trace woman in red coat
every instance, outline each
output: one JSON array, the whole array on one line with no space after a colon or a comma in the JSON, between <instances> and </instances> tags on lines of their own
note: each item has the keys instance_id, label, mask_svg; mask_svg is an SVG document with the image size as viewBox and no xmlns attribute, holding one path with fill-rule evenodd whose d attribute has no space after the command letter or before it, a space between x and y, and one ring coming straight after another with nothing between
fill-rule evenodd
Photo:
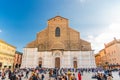
<instances>
[{"instance_id":1,"label":"woman in red coat","mask_svg":"<svg viewBox=\"0 0 120 80\"><path fill-rule=\"evenodd\" d=\"M82 80L80 71L78 74L78 80Z\"/></svg>"}]
</instances>

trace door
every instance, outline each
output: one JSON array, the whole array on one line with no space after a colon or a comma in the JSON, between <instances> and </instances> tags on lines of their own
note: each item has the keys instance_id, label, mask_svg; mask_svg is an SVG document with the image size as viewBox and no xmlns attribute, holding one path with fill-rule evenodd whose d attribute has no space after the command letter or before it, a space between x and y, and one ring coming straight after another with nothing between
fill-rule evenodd
<instances>
[{"instance_id":1,"label":"door","mask_svg":"<svg viewBox=\"0 0 120 80\"><path fill-rule=\"evenodd\" d=\"M61 58L57 57L55 59L55 68L60 68L60 59Z\"/></svg>"},{"instance_id":2,"label":"door","mask_svg":"<svg viewBox=\"0 0 120 80\"><path fill-rule=\"evenodd\" d=\"M41 69L42 65L42 61L39 61L38 67L39 66Z\"/></svg>"},{"instance_id":3,"label":"door","mask_svg":"<svg viewBox=\"0 0 120 80\"><path fill-rule=\"evenodd\" d=\"M73 62L74 68L77 68L77 61L75 61Z\"/></svg>"}]
</instances>

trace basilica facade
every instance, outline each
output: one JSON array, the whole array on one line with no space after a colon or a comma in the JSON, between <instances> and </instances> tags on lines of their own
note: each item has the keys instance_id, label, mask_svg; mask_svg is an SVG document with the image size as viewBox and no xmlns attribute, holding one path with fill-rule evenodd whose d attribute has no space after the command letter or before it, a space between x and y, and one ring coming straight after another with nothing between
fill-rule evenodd
<instances>
[{"instance_id":1,"label":"basilica facade","mask_svg":"<svg viewBox=\"0 0 120 80\"><path fill-rule=\"evenodd\" d=\"M80 38L80 34L79 32L75 30L70 27L69 26L69 20L66 18L59 16L55 16L47 21L47 25L46 29L43 30L37 33L36 38L35 40L27 44L25 48L24 49L22 61L22 65L21 66L22 68L27 67L31 68L39 66L39 67L52 68L87 68L92 68L96 67L95 63L94 52L91 48L91 43Z\"/></svg>"}]
</instances>

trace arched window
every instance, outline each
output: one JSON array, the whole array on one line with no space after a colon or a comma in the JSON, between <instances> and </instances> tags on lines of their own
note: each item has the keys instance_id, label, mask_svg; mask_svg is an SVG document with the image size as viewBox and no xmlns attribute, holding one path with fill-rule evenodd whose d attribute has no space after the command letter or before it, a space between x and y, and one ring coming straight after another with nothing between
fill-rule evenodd
<instances>
[{"instance_id":1,"label":"arched window","mask_svg":"<svg viewBox=\"0 0 120 80\"><path fill-rule=\"evenodd\" d=\"M55 35L56 37L60 37L60 28L58 26L55 31Z\"/></svg>"}]
</instances>

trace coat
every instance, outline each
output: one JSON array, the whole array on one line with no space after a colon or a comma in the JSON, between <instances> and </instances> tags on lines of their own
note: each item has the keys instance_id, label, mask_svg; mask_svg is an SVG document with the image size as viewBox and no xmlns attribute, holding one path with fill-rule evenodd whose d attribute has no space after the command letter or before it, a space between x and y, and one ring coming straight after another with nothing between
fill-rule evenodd
<instances>
[{"instance_id":1,"label":"coat","mask_svg":"<svg viewBox=\"0 0 120 80\"><path fill-rule=\"evenodd\" d=\"M78 80L82 80L81 75L82 74L78 73Z\"/></svg>"}]
</instances>

